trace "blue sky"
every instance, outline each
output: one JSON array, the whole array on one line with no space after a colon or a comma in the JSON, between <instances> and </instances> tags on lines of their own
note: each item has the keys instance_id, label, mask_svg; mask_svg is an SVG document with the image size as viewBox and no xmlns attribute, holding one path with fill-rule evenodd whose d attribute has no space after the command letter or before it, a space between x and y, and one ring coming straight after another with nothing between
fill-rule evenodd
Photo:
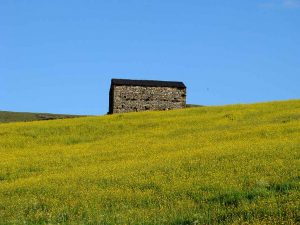
<instances>
[{"instance_id":1,"label":"blue sky","mask_svg":"<svg viewBox=\"0 0 300 225\"><path fill-rule=\"evenodd\" d=\"M219 0L106 0L54 0L48 1L2 0L0 4L0 110L81 114L105 114L108 109L108 93L111 78L174 80L184 81L188 88L187 103L210 105L218 105L292 99L300 99L300 1L292 0L233 0L229 1Z\"/></svg>"}]
</instances>

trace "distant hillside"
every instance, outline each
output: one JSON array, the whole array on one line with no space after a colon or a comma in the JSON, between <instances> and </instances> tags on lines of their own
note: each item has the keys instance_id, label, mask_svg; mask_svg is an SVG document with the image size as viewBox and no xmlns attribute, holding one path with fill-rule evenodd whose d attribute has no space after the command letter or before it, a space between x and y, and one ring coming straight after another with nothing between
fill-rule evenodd
<instances>
[{"instance_id":1,"label":"distant hillside","mask_svg":"<svg viewBox=\"0 0 300 225\"><path fill-rule=\"evenodd\" d=\"M83 117L80 115L73 115L59 114L39 113L34 113L20 112L0 111L0 123L17 122L23 122L34 121L45 120L64 119L68 118Z\"/></svg>"},{"instance_id":2,"label":"distant hillside","mask_svg":"<svg viewBox=\"0 0 300 225\"><path fill-rule=\"evenodd\" d=\"M190 225L195 224L266 224L300 224L300 100L246 105L213 106L156 112L142 112L58 120L21 123L0 123L0 224L148 224Z\"/></svg>"},{"instance_id":3,"label":"distant hillside","mask_svg":"<svg viewBox=\"0 0 300 225\"><path fill-rule=\"evenodd\" d=\"M204 107L204 105L191 104L187 104L186 107L189 108L202 107Z\"/></svg>"}]
</instances>

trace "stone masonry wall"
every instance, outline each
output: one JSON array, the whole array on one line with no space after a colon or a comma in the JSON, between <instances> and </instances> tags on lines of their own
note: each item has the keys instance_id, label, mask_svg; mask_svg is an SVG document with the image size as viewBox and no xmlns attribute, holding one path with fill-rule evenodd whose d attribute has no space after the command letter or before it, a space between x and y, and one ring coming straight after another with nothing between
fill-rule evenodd
<instances>
[{"instance_id":1,"label":"stone masonry wall","mask_svg":"<svg viewBox=\"0 0 300 225\"><path fill-rule=\"evenodd\" d=\"M112 99L112 113L119 113L139 111L152 110L165 110L174 109L185 108L186 104L186 90L174 87L154 87L132 86L114 86L112 90L113 94Z\"/></svg>"}]
</instances>

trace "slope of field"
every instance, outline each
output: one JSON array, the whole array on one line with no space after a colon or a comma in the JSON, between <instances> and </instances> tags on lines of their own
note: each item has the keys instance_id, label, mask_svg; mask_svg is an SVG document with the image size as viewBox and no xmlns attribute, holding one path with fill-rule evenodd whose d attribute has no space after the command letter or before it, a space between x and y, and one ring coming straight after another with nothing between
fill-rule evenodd
<instances>
[{"instance_id":1,"label":"slope of field","mask_svg":"<svg viewBox=\"0 0 300 225\"><path fill-rule=\"evenodd\" d=\"M148 112L80 118L64 120L0 124L0 224L175 224L239 224L246 222L253 224L300 224L300 100L292 101L218 107L204 107L162 112Z\"/></svg>"},{"instance_id":2,"label":"slope of field","mask_svg":"<svg viewBox=\"0 0 300 225\"><path fill-rule=\"evenodd\" d=\"M80 117L82 116L76 115L57 114L41 113L34 113L20 112L0 111L0 123L17 122L23 122L34 121L45 120L62 119L71 118Z\"/></svg>"}]
</instances>

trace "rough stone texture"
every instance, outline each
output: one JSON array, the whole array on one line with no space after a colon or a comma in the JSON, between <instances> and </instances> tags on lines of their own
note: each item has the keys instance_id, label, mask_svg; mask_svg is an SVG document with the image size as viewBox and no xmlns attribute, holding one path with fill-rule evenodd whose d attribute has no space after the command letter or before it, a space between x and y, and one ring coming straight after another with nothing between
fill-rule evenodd
<instances>
[{"instance_id":1,"label":"rough stone texture","mask_svg":"<svg viewBox=\"0 0 300 225\"><path fill-rule=\"evenodd\" d=\"M170 87L153 87L139 86L117 85L112 85L110 92L110 108L109 113L121 113L138 111L153 110L166 110L177 109L186 107L186 88Z\"/></svg>"}]
</instances>

